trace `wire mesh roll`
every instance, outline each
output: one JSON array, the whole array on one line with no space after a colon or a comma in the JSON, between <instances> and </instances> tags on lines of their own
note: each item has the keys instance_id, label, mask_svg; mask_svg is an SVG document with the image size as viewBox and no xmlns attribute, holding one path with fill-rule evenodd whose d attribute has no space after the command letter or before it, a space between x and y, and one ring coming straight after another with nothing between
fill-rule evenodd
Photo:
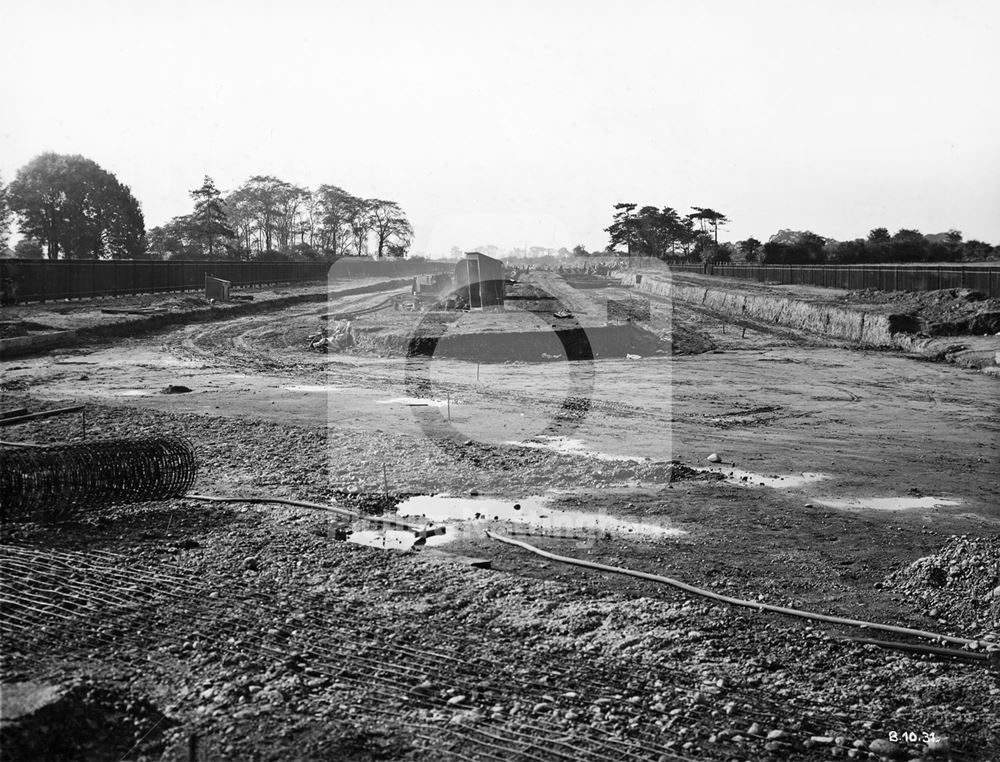
<instances>
[{"instance_id":1,"label":"wire mesh roll","mask_svg":"<svg viewBox=\"0 0 1000 762\"><path fill-rule=\"evenodd\" d=\"M4 521L49 519L92 508L110 505L164 499L184 495L193 484L197 469L193 446L182 438L149 438L104 440L43 448L0 450L0 493L2 497L0 515Z\"/></svg>"}]
</instances>

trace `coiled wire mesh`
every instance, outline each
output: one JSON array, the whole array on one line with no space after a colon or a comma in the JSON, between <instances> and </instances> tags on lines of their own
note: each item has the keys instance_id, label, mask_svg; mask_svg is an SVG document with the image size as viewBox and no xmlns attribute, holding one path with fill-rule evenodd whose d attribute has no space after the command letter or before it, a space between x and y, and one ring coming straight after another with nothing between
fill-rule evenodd
<instances>
[{"instance_id":1,"label":"coiled wire mesh","mask_svg":"<svg viewBox=\"0 0 1000 762\"><path fill-rule=\"evenodd\" d=\"M0 449L0 518L5 521L43 520L55 518L81 510L109 505L163 499L184 495L193 484L197 469L195 454L191 443L181 437L138 439L113 439L40 448Z\"/></svg>"}]
</instances>

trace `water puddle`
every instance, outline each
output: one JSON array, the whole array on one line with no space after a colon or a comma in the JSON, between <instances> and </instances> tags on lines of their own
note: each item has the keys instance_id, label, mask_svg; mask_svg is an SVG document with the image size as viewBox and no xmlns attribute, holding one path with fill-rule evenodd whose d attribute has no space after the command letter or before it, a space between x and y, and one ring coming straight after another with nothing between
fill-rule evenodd
<instances>
[{"instance_id":1,"label":"water puddle","mask_svg":"<svg viewBox=\"0 0 1000 762\"><path fill-rule=\"evenodd\" d=\"M112 396L145 396L155 394L152 391L139 389L128 389L124 390L119 390L112 393Z\"/></svg>"},{"instance_id":2,"label":"water puddle","mask_svg":"<svg viewBox=\"0 0 1000 762\"><path fill-rule=\"evenodd\" d=\"M648 459L637 456L614 455L588 449L582 440L559 436L549 436L541 435L532 439L521 441L509 441L504 444L536 449L542 449L564 454L590 457L598 460L616 462L640 462Z\"/></svg>"},{"instance_id":3,"label":"water puddle","mask_svg":"<svg viewBox=\"0 0 1000 762\"><path fill-rule=\"evenodd\" d=\"M738 485L749 486L761 486L782 489L803 487L829 478L827 474L806 472L787 474L760 474L730 467L701 468L701 472L722 474L727 482Z\"/></svg>"},{"instance_id":4,"label":"water puddle","mask_svg":"<svg viewBox=\"0 0 1000 762\"><path fill-rule=\"evenodd\" d=\"M399 397L390 399L377 401L378 404L396 404L412 406L443 407L447 406L449 402L448 400L408 397ZM457 400L451 399L450 404L456 404Z\"/></svg>"},{"instance_id":5,"label":"water puddle","mask_svg":"<svg viewBox=\"0 0 1000 762\"><path fill-rule=\"evenodd\" d=\"M885 511L907 510L957 506L962 504L961 500L933 496L919 497L902 497L864 498L834 499L816 499L815 502L824 506L843 509L867 509Z\"/></svg>"},{"instance_id":6,"label":"water puddle","mask_svg":"<svg viewBox=\"0 0 1000 762\"><path fill-rule=\"evenodd\" d=\"M661 524L632 521L602 513L554 508L551 497L533 496L518 501L489 497L458 497L447 495L423 495L409 498L397 506L396 516L412 518L425 518L430 526L445 527L445 534L426 537L426 546L442 545L458 540L486 539L485 530L520 531L529 528L539 533L581 539L613 536L649 539L655 539L685 535L686 531ZM351 533L348 541L373 547L403 549L412 547L416 539L414 533L397 530L365 529Z\"/></svg>"},{"instance_id":7,"label":"water puddle","mask_svg":"<svg viewBox=\"0 0 1000 762\"><path fill-rule=\"evenodd\" d=\"M326 393L335 391L341 387L338 387L327 385L294 385L281 387L285 390L297 392L316 393Z\"/></svg>"},{"instance_id":8,"label":"water puddle","mask_svg":"<svg viewBox=\"0 0 1000 762\"><path fill-rule=\"evenodd\" d=\"M412 548L417 538L412 532L400 530L392 530L376 529L356 531L349 535L348 541L357 544L384 549L405 550ZM427 546L443 544L452 541L453 537L444 534L426 538Z\"/></svg>"}]
</instances>

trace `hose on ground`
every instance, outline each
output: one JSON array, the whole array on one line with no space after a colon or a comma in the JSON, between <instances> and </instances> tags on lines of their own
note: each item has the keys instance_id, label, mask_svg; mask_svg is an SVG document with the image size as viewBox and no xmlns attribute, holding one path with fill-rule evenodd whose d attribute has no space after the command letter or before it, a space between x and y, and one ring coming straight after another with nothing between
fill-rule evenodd
<instances>
[{"instance_id":1,"label":"hose on ground","mask_svg":"<svg viewBox=\"0 0 1000 762\"><path fill-rule=\"evenodd\" d=\"M847 637L842 640L845 640L856 643L874 645L881 648L904 651L923 655L942 656L964 660L979 661L990 661L990 656L986 654L980 654L967 651L893 641L883 641L874 639L855 637Z\"/></svg>"},{"instance_id":2,"label":"hose on ground","mask_svg":"<svg viewBox=\"0 0 1000 762\"><path fill-rule=\"evenodd\" d=\"M729 597L664 576L555 554L541 549L522 541L497 534L487 529L487 536L497 541L518 547L540 556L554 561L596 570L629 576L675 587L691 594L732 605L783 614L811 620L894 633L936 641L949 642L967 646L974 644L978 646L977 640L946 635L913 629L815 613L748 600Z\"/></svg>"}]
</instances>

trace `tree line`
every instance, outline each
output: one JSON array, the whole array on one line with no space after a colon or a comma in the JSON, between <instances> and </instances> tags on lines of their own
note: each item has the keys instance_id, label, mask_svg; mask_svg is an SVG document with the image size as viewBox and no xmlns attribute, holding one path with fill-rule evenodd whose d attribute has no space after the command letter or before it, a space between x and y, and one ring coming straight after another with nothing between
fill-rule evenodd
<instances>
[{"instance_id":1,"label":"tree line","mask_svg":"<svg viewBox=\"0 0 1000 762\"><path fill-rule=\"evenodd\" d=\"M142 209L129 188L95 162L82 156L44 153L25 165L9 185L0 184L0 252L7 248L11 221L16 219L23 238L15 247L14 255L28 258L73 259L277 259L320 260L349 255L387 257L403 257L409 249L414 229L396 201L356 197L336 185L324 184L313 191L272 176L256 175L225 196L206 175L201 186L190 191L192 210L146 232Z\"/></svg>"},{"instance_id":2,"label":"tree line","mask_svg":"<svg viewBox=\"0 0 1000 762\"><path fill-rule=\"evenodd\" d=\"M1000 258L1000 248L977 240L964 241L960 230L951 230L944 234L924 235L918 230L902 229L891 235L884 226L870 231L866 238L839 242L809 232L779 231L765 243L751 236L735 243L718 241L718 228L730 221L726 215L708 207L691 207L693 212L682 214L672 207L639 206L631 202L615 204L611 225L607 228L609 243L602 255L646 256L679 263L741 261L766 264L831 264L968 261ZM586 254L582 246L576 246L573 253Z\"/></svg>"},{"instance_id":3,"label":"tree line","mask_svg":"<svg viewBox=\"0 0 1000 762\"><path fill-rule=\"evenodd\" d=\"M690 207L695 211L683 215L671 206L660 208L648 205L639 208L636 203L624 202L615 205L612 224L606 230L609 235L608 252L624 251L627 256L643 256L676 261L716 260L719 256L718 227L729 221L724 214L707 207Z\"/></svg>"},{"instance_id":4,"label":"tree line","mask_svg":"<svg viewBox=\"0 0 1000 762\"><path fill-rule=\"evenodd\" d=\"M832 241L809 231L775 236L764 245L754 239L738 242L737 247L745 261L767 264L853 264L979 261L1000 257L1000 248L978 240L964 240L961 232L952 228L947 233L926 235L915 229L901 229L892 235L886 227L879 227L870 231L866 238L846 241Z\"/></svg>"},{"instance_id":5,"label":"tree line","mask_svg":"<svg viewBox=\"0 0 1000 762\"><path fill-rule=\"evenodd\" d=\"M257 175L224 197L207 175L201 187L190 192L194 203L190 214L177 217L149 232L149 251L164 258L209 259L219 253L228 258L306 259L311 260L352 255L358 256L403 257L412 242L413 229L401 207L394 201L356 197L336 185L325 184L311 190L272 176Z\"/></svg>"}]
</instances>

